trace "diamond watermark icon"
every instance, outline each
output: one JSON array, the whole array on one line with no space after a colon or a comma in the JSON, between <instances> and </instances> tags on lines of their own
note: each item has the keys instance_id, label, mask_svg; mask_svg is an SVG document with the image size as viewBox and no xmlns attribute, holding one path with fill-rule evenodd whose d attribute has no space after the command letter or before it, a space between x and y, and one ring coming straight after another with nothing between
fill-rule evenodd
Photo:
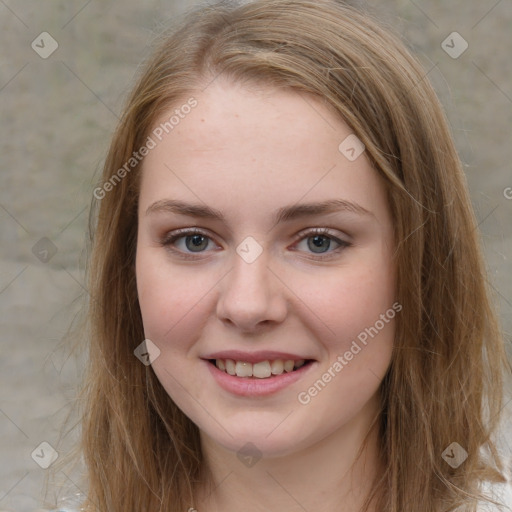
<instances>
[{"instance_id":1,"label":"diamond watermark icon","mask_svg":"<svg viewBox=\"0 0 512 512\"><path fill-rule=\"evenodd\" d=\"M56 451L48 442L44 441L39 444L31 454L32 459L38 464L41 468L46 469L52 464L56 461L59 455L57 451Z\"/></svg>"},{"instance_id":2,"label":"diamond watermark icon","mask_svg":"<svg viewBox=\"0 0 512 512\"><path fill-rule=\"evenodd\" d=\"M442 453L442 457L452 468L456 468L460 466L464 462L468 456L468 454L462 446L456 442L452 442Z\"/></svg>"},{"instance_id":3,"label":"diamond watermark icon","mask_svg":"<svg viewBox=\"0 0 512 512\"><path fill-rule=\"evenodd\" d=\"M442 49L452 58L455 59L459 58L467 49L469 45L465 39L457 32L452 32L441 44Z\"/></svg>"},{"instance_id":4,"label":"diamond watermark icon","mask_svg":"<svg viewBox=\"0 0 512 512\"><path fill-rule=\"evenodd\" d=\"M31 46L32 48L41 58L46 59L52 55L57 49L59 45L55 39L47 32L42 32L32 41Z\"/></svg>"},{"instance_id":5,"label":"diamond watermark icon","mask_svg":"<svg viewBox=\"0 0 512 512\"><path fill-rule=\"evenodd\" d=\"M354 161L364 152L365 146L359 138L355 134L351 134L344 139L341 143L338 148L340 152L350 161Z\"/></svg>"},{"instance_id":6,"label":"diamond watermark icon","mask_svg":"<svg viewBox=\"0 0 512 512\"><path fill-rule=\"evenodd\" d=\"M159 348L149 339L145 339L142 343L138 345L134 351L134 355L145 365L148 366L154 362L159 356L161 352Z\"/></svg>"},{"instance_id":7,"label":"diamond watermark icon","mask_svg":"<svg viewBox=\"0 0 512 512\"><path fill-rule=\"evenodd\" d=\"M41 262L45 263L49 262L51 258L55 255L57 251L57 247L51 240L46 237L42 237L32 248L32 252Z\"/></svg>"},{"instance_id":8,"label":"diamond watermark icon","mask_svg":"<svg viewBox=\"0 0 512 512\"><path fill-rule=\"evenodd\" d=\"M250 468L254 466L262 457L261 451L252 443L248 442L237 452L237 456L240 461L246 466Z\"/></svg>"},{"instance_id":9,"label":"diamond watermark icon","mask_svg":"<svg viewBox=\"0 0 512 512\"><path fill-rule=\"evenodd\" d=\"M236 251L244 261L248 263L252 263L260 256L263 251L262 247L253 237L249 236L244 239L237 247Z\"/></svg>"}]
</instances>

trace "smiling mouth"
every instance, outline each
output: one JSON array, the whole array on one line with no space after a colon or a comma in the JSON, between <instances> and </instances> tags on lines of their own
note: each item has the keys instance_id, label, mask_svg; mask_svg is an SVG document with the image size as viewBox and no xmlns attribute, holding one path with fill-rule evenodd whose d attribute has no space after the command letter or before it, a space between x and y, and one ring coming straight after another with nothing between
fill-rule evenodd
<instances>
[{"instance_id":1,"label":"smiling mouth","mask_svg":"<svg viewBox=\"0 0 512 512\"><path fill-rule=\"evenodd\" d=\"M299 369L312 363L314 360L285 360L281 359L271 360L267 360L252 364L248 362L241 361L237 361L230 359L211 359L207 361L215 366L221 371L230 375L245 378L267 379L273 377L281 375L284 373L291 373Z\"/></svg>"}]
</instances>

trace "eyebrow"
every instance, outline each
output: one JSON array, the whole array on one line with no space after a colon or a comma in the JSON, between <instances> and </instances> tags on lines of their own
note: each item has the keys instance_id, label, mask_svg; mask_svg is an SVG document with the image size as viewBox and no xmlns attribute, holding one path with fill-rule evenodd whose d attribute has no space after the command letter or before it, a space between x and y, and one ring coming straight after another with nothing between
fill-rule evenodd
<instances>
[{"instance_id":1,"label":"eyebrow","mask_svg":"<svg viewBox=\"0 0 512 512\"><path fill-rule=\"evenodd\" d=\"M308 216L317 216L342 211L344 211L366 216L374 216L373 213L358 204L341 199L333 199L320 202L296 204L280 208L275 212L274 219L275 224L282 222L289 221ZM147 215L158 212L166 212L207 219L217 220L225 223L225 217L220 211L205 205L187 203L182 201L169 199L164 199L155 202L148 207L145 213Z\"/></svg>"}]
</instances>

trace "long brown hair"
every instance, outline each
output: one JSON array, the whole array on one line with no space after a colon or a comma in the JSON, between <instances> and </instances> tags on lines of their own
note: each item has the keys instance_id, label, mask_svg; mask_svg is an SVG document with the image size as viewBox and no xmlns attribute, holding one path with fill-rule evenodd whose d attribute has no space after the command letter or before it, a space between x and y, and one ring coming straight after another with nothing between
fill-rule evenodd
<instances>
[{"instance_id":1,"label":"long brown hair","mask_svg":"<svg viewBox=\"0 0 512 512\"><path fill-rule=\"evenodd\" d=\"M185 511L193 504L194 491L201 478L203 461L197 428L170 399L153 372L133 355L144 336L136 288L135 263L138 191L142 164L125 167L135 151L144 146L156 120L222 74L236 82L255 82L316 95L343 120L366 146L366 155L385 180L393 218L398 273L397 299L404 309L397 319L392 362L380 388L383 413L380 422L381 452L387 469L376 482L369 501L385 512L447 511L461 505L473 511L482 479L498 480L503 467L493 441L502 410L504 376L510 372L503 341L487 287L475 219L461 166L443 110L423 70L396 35L383 28L369 15L338 1L259 0L245 3L223 2L191 11L176 30L166 35L142 70L111 143L91 217L93 226L92 253L89 264L88 365L80 395L82 435L80 449L86 465L87 509L104 512ZM453 469L441 456L451 442L458 442L469 454L463 464ZM491 461L482 460L480 448L488 448Z\"/></svg>"}]
</instances>

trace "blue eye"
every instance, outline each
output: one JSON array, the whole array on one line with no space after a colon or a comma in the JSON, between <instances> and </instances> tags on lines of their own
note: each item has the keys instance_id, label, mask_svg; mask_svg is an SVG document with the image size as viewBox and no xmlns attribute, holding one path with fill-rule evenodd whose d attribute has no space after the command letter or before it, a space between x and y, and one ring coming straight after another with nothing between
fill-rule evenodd
<instances>
[{"instance_id":1,"label":"blue eye","mask_svg":"<svg viewBox=\"0 0 512 512\"><path fill-rule=\"evenodd\" d=\"M162 245L169 247L174 245L178 240L183 239L186 251L180 248L179 252L183 252L186 254L188 250L192 253L198 253L203 252L208 246L210 237L201 231L188 229L183 229L172 233L162 241Z\"/></svg>"},{"instance_id":2,"label":"blue eye","mask_svg":"<svg viewBox=\"0 0 512 512\"><path fill-rule=\"evenodd\" d=\"M349 243L331 235L328 229L324 228L317 228L317 229L304 233L299 234L298 238L300 242L307 242L307 249L311 251L314 254L330 254L339 252L342 249L350 245ZM333 241L338 247L330 251Z\"/></svg>"},{"instance_id":3,"label":"blue eye","mask_svg":"<svg viewBox=\"0 0 512 512\"><path fill-rule=\"evenodd\" d=\"M200 230L185 228L168 234L160 243L170 250L184 258L194 258L194 254L204 253L212 241L211 237L206 233ZM316 228L298 234L295 238L296 242L307 242L307 252L310 252L312 259L327 259L340 252L352 244L333 236L328 228ZM337 246L332 251L331 248L333 241Z\"/></svg>"}]
</instances>

